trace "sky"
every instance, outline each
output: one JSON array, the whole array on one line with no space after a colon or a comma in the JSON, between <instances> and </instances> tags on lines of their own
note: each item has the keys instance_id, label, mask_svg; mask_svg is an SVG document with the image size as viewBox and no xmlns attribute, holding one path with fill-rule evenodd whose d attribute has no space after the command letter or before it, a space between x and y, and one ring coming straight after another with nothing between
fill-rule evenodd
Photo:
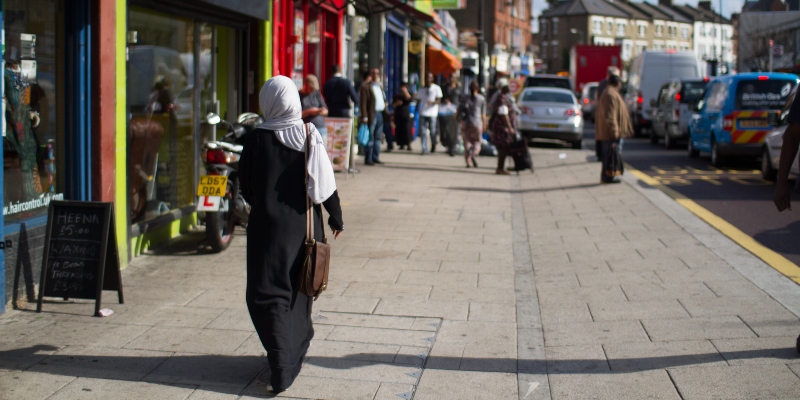
<instances>
[{"instance_id":1,"label":"sky","mask_svg":"<svg viewBox=\"0 0 800 400\"><path fill-rule=\"evenodd\" d=\"M731 13L741 11L742 5L744 4L744 0L722 0L722 14L726 17L730 17ZM547 8L547 2L544 0L532 0L533 4L534 16L537 17L543 9ZM697 5L698 0L674 0L674 4L689 4L693 6ZM720 0L712 0L712 6L715 11L719 11ZM658 0L648 0L647 3L657 4ZM640 0L632 0L636 2ZM538 30L537 26L536 30Z\"/></svg>"}]
</instances>

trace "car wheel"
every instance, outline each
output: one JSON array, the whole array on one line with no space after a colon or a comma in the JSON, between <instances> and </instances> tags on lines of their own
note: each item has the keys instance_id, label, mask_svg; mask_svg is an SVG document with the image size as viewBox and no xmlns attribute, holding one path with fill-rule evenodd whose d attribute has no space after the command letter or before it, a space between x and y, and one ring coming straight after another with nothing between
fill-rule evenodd
<instances>
[{"instance_id":1,"label":"car wheel","mask_svg":"<svg viewBox=\"0 0 800 400\"><path fill-rule=\"evenodd\" d=\"M582 140L577 140L579 141L575 141L571 142L571 146L573 150L574 149L578 150L582 148Z\"/></svg>"},{"instance_id":2,"label":"car wheel","mask_svg":"<svg viewBox=\"0 0 800 400\"><path fill-rule=\"evenodd\" d=\"M724 157L719 154L719 148L716 142L712 136L711 153L711 164L715 167L720 168L724 163Z\"/></svg>"},{"instance_id":3,"label":"car wheel","mask_svg":"<svg viewBox=\"0 0 800 400\"><path fill-rule=\"evenodd\" d=\"M693 143L691 136L689 136L689 138L687 148L687 153L689 158L695 158L699 156L699 151L694 148Z\"/></svg>"},{"instance_id":4,"label":"car wheel","mask_svg":"<svg viewBox=\"0 0 800 400\"><path fill-rule=\"evenodd\" d=\"M771 181L775 181L777 177L777 171L773 168L772 161L768 150L765 146L762 154L761 171L761 175L764 180Z\"/></svg>"}]
</instances>

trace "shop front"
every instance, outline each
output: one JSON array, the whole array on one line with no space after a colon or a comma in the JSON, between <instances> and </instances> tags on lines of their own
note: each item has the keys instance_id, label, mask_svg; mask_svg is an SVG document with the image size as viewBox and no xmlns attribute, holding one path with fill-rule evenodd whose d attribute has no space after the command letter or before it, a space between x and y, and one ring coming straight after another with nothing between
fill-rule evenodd
<instances>
[{"instance_id":1,"label":"shop front","mask_svg":"<svg viewBox=\"0 0 800 400\"><path fill-rule=\"evenodd\" d=\"M265 31L261 26L269 16L269 9L255 1L231 1L223 8L202 2L131 0L128 7L127 48L127 199L127 213L131 253L135 255L175 236L196 225L196 182L203 169L199 155L202 143L224 133L222 129L217 133L203 119L212 111L228 121L234 121L241 112L258 112L257 89L263 82L256 82L261 60L258 43L267 43L267 39L259 36Z\"/></svg>"},{"instance_id":2,"label":"shop front","mask_svg":"<svg viewBox=\"0 0 800 400\"><path fill-rule=\"evenodd\" d=\"M298 88L302 87L304 77L310 74L317 76L321 85L332 76L331 68L335 65L342 65L343 47L346 1L336 0L332 2L324 2L281 0L274 0L273 42L273 76L281 75L289 77L297 84Z\"/></svg>"},{"instance_id":3,"label":"shop front","mask_svg":"<svg viewBox=\"0 0 800 400\"><path fill-rule=\"evenodd\" d=\"M0 182L0 197L3 203L3 215L0 224L0 250L4 253L0 259L0 296L3 300L0 314L8 303L16 306L34 300L39 278L48 206L51 200L91 200L91 150L90 111L92 78L91 39L89 34L90 16L88 1L42 0L0 0L5 51L3 55L3 102L2 141L3 173Z\"/></svg>"}]
</instances>

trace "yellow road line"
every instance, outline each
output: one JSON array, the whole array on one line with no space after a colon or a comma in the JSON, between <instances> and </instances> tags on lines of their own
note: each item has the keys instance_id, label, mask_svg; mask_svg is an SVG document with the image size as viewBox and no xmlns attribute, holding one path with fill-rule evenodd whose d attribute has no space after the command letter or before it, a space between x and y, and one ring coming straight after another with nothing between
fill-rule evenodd
<instances>
[{"instance_id":1,"label":"yellow road line","mask_svg":"<svg viewBox=\"0 0 800 400\"><path fill-rule=\"evenodd\" d=\"M662 184L656 179L626 164L626 169L648 185L660 190L671 197L678 203L732 240L779 272L800 285L800 267L776 252L766 247L728 222L708 210L682 194Z\"/></svg>"}]
</instances>

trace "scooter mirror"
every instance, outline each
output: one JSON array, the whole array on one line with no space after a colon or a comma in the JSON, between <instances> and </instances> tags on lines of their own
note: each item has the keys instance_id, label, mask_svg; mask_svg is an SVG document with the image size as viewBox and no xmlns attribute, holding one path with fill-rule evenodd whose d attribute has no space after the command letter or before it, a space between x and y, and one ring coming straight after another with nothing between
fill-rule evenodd
<instances>
[{"instance_id":1,"label":"scooter mirror","mask_svg":"<svg viewBox=\"0 0 800 400\"><path fill-rule=\"evenodd\" d=\"M222 121L221 120L220 116L214 113L208 113L205 119L205 122L210 125L214 125L218 124Z\"/></svg>"}]
</instances>

